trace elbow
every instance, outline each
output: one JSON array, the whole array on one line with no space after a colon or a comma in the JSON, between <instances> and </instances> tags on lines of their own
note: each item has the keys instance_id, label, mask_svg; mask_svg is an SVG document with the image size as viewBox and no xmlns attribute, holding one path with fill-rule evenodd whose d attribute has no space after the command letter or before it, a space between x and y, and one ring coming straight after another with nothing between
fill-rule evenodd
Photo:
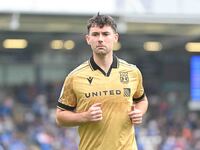
<instances>
[{"instance_id":1,"label":"elbow","mask_svg":"<svg viewBox=\"0 0 200 150\"><path fill-rule=\"evenodd\" d=\"M55 121L57 126L60 127L64 126L63 125L62 123L57 116L56 117Z\"/></svg>"},{"instance_id":2,"label":"elbow","mask_svg":"<svg viewBox=\"0 0 200 150\"><path fill-rule=\"evenodd\" d=\"M71 126L66 116L65 118L62 110L57 110L55 120L57 126L60 127L67 127Z\"/></svg>"},{"instance_id":3,"label":"elbow","mask_svg":"<svg viewBox=\"0 0 200 150\"><path fill-rule=\"evenodd\" d=\"M143 103L144 107L144 113L142 114L145 114L147 112L149 104L147 97L145 97L144 104Z\"/></svg>"},{"instance_id":4,"label":"elbow","mask_svg":"<svg viewBox=\"0 0 200 150\"><path fill-rule=\"evenodd\" d=\"M61 122L60 122L58 118L56 118L55 121L56 121L56 125L59 127L62 127L63 126Z\"/></svg>"},{"instance_id":5,"label":"elbow","mask_svg":"<svg viewBox=\"0 0 200 150\"><path fill-rule=\"evenodd\" d=\"M68 127L69 126L67 122L66 122L61 118L60 118L57 116L55 120L57 126L60 127Z\"/></svg>"},{"instance_id":6,"label":"elbow","mask_svg":"<svg viewBox=\"0 0 200 150\"><path fill-rule=\"evenodd\" d=\"M70 117L71 113L72 112L67 111L64 111L60 109L57 109L56 114L55 121L58 127L69 127L76 126L76 125L72 120Z\"/></svg>"},{"instance_id":7,"label":"elbow","mask_svg":"<svg viewBox=\"0 0 200 150\"><path fill-rule=\"evenodd\" d=\"M61 114L61 110L57 110L56 113L55 118L55 122L58 127L60 127L64 126L61 115L60 112Z\"/></svg>"}]
</instances>

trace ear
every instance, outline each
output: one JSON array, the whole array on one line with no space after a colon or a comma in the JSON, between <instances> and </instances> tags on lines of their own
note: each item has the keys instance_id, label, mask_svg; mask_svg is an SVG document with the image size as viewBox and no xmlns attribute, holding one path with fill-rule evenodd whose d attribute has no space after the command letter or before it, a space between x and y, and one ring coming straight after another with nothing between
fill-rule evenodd
<instances>
[{"instance_id":1,"label":"ear","mask_svg":"<svg viewBox=\"0 0 200 150\"><path fill-rule=\"evenodd\" d=\"M119 34L117 33L115 33L115 42L118 42L119 38Z\"/></svg>"},{"instance_id":2,"label":"ear","mask_svg":"<svg viewBox=\"0 0 200 150\"><path fill-rule=\"evenodd\" d=\"M85 35L85 39L86 39L88 45L90 45L89 39L89 35L87 35L89 34Z\"/></svg>"}]
</instances>

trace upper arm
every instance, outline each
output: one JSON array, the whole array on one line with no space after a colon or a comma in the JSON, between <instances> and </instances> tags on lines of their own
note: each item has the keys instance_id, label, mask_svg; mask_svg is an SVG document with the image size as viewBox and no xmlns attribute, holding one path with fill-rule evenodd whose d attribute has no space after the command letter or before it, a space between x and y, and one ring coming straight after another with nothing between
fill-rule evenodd
<instances>
[{"instance_id":1,"label":"upper arm","mask_svg":"<svg viewBox=\"0 0 200 150\"><path fill-rule=\"evenodd\" d=\"M137 102L141 101L145 98L145 94L143 84L143 80L142 75L139 69L137 68L136 67L135 77L136 75L137 83L137 87L135 92L133 96L133 101L137 103Z\"/></svg>"},{"instance_id":2,"label":"upper arm","mask_svg":"<svg viewBox=\"0 0 200 150\"><path fill-rule=\"evenodd\" d=\"M141 110L142 114L145 114L148 108L148 100L146 96L146 94L140 101L136 102L135 101L136 108Z\"/></svg>"},{"instance_id":3,"label":"upper arm","mask_svg":"<svg viewBox=\"0 0 200 150\"><path fill-rule=\"evenodd\" d=\"M66 123L66 121L67 123L70 118L69 119L69 115L70 117L73 112L66 110L60 109L62 108L57 107L56 112L56 122L58 126L63 126L67 125Z\"/></svg>"},{"instance_id":4,"label":"upper arm","mask_svg":"<svg viewBox=\"0 0 200 150\"><path fill-rule=\"evenodd\" d=\"M76 104L77 100L76 102L76 97L75 93L73 89L73 78L70 76L68 76L65 80L65 81L62 88L59 99L57 105L57 107L61 110L67 110L72 111L75 109L77 102Z\"/></svg>"}]
</instances>

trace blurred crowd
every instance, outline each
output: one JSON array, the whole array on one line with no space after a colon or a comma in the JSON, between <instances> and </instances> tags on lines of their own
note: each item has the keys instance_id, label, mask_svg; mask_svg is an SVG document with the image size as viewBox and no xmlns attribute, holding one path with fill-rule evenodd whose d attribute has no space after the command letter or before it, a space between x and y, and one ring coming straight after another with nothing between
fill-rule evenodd
<instances>
[{"instance_id":1,"label":"blurred crowd","mask_svg":"<svg viewBox=\"0 0 200 150\"><path fill-rule=\"evenodd\" d=\"M62 128L57 126L55 122L55 110L57 102L59 95L61 84L57 83L49 84L43 87L39 87L32 85L26 85L4 89L1 89L0 96L0 150L77 150L78 138L76 128Z\"/></svg>"},{"instance_id":2,"label":"blurred crowd","mask_svg":"<svg viewBox=\"0 0 200 150\"><path fill-rule=\"evenodd\" d=\"M0 89L0 150L77 150L79 141L77 133L77 128L68 128L58 127L55 122L55 110L62 84L63 83L50 83L41 87L26 84L22 86L5 87ZM139 150L200 150L200 121L198 112L188 111L188 98L184 92L174 91L169 92L163 92L156 95L148 95L149 103L150 103L148 112L145 117L142 125L136 127L136 136L138 143Z\"/></svg>"},{"instance_id":3,"label":"blurred crowd","mask_svg":"<svg viewBox=\"0 0 200 150\"><path fill-rule=\"evenodd\" d=\"M191 111L188 108L188 101L189 99L186 93L179 91L170 91L172 92L167 92L157 95L149 95L149 101L150 105L146 119L142 126L138 128L136 127L137 131L137 135L139 143L138 144L140 148L139 150L200 150L200 127L199 112Z\"/></svg>"}]
</instances>

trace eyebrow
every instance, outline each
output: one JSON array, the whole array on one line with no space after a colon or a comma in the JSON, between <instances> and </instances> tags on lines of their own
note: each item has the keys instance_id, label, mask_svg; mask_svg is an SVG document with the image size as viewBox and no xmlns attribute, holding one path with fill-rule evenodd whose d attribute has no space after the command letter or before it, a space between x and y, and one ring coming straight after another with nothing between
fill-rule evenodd
<instances>
[{"instance_id":1,"label":"eyebrow","mask_svg":"<svg viewBox=\"0 0 200 150\"><path fill-rule=\"evenodd\" d=\"M102 32L98 32L94 31L96 32L91 32L91 34L97 34L101 33L105 34L106 33L111 33L108 31Z\"/></svg>"}]
</instances>

